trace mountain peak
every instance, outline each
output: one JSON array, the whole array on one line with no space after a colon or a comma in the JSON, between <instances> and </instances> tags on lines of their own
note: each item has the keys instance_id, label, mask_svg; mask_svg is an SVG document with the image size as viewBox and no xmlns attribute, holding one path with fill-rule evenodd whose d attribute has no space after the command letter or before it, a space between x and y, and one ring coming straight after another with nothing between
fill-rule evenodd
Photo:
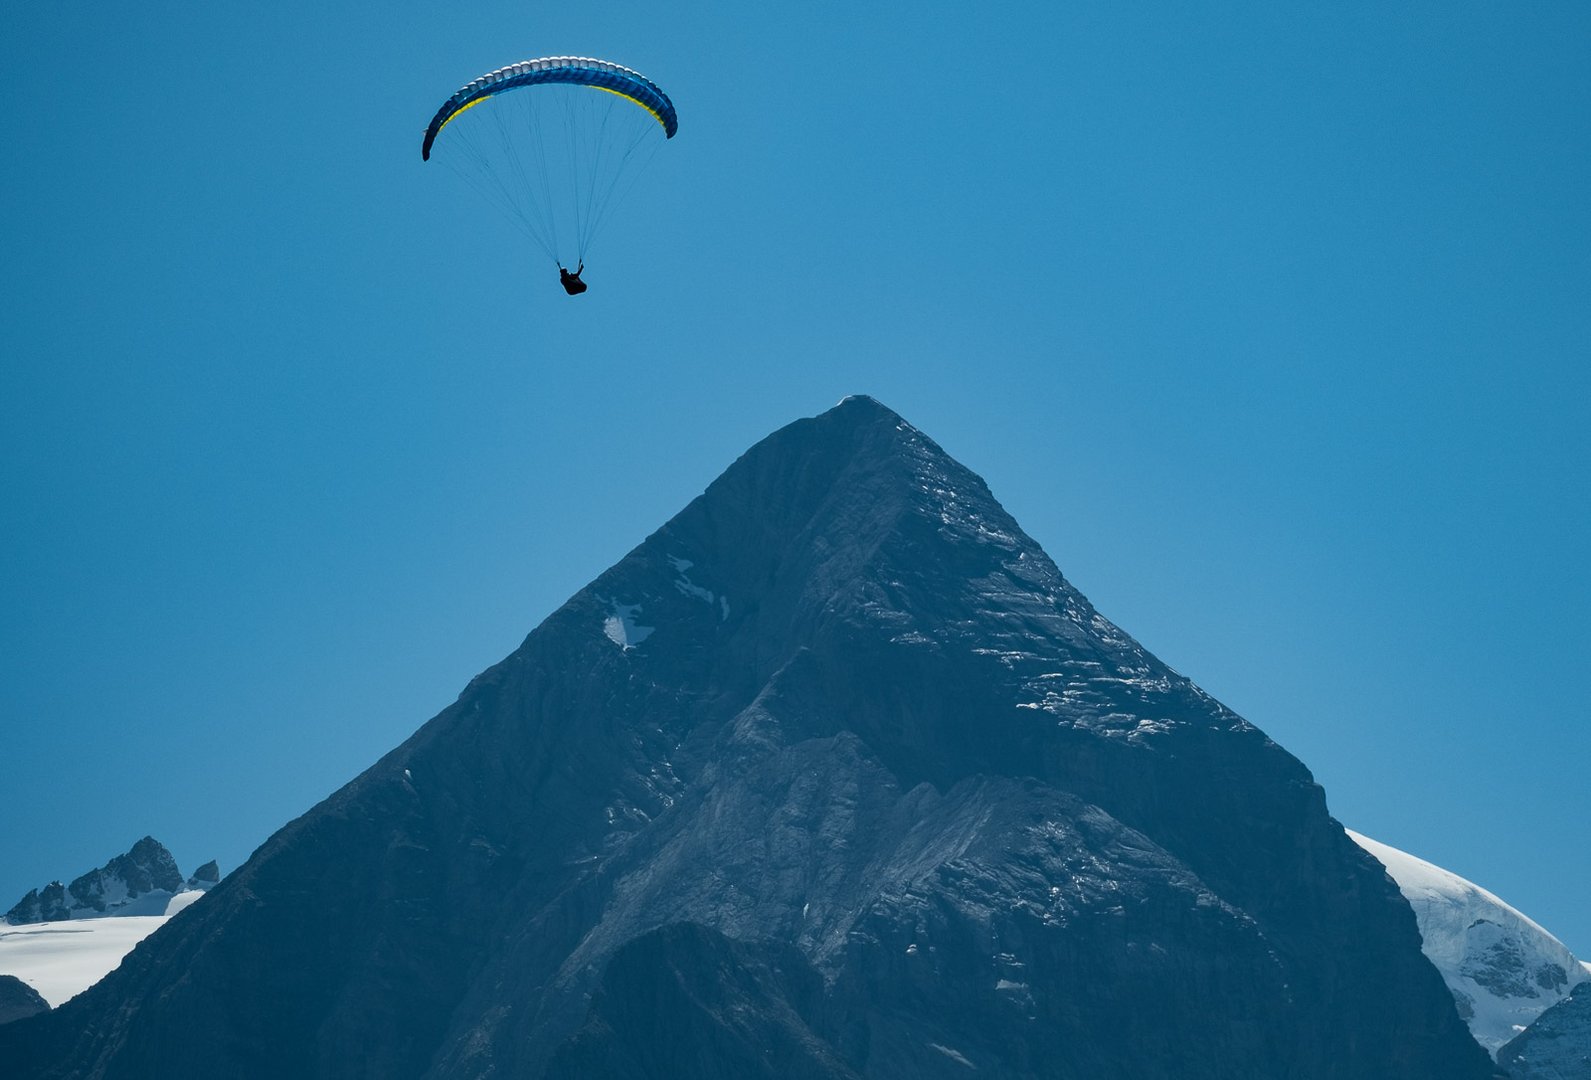
<instances>
[{"instance_id":1,"label":"mountain peak","mask_svg":"<svg viewBox=\"0 0 1591 1080\"><path fill-rule=\"evenodd\" d=\"M941 1076L970 1067L1013 1077L1065 1074L1361 1080L1389 1074L1481 1078L1489 1069L1419 948L1413 918L1379 868L1344 836L1304 766L1099 616L999 504L982 480L877 400L857 396L763 438L669 522L562 606L403 745L292 824L87 994L26 1024L32 1076L189 1070L254 1076L365 1074L445 1080L584 1074L591 1060L635 1062L635 1075L673 1074L666 1052L704 1078L750 1075L737 1048L779 1040L815 1078ZM717 988L661 1031L648 1005L683 985ZM0 1063L20 1041L0 1027ZM1246 1022L1211 1025L1212 1008Z\"/></svg>"},{"instance_id":2,"label":"mountain peak","mask_svg":"<svg viewBox=\"0 0 1591 1080\"><path fill-rule=\"evenodd\" d=\"M918 540L931 541L934 537L1041 553L997 502L983 481L896 413L872 397L850 396L822 414L790 423L754 445L685 510L661 529L658 536L704 538L711 531L722 548L750 544L760 549L795 546L822 554L848 550L863 555L908 515L919 520Z\"/></svg>"},{"instance_id":3,"label":"mountain peak","mask_svg":"<svg viewBox=\"0 0 1591 1080\"><path fill-rule=\"evenodd\" d=\"M163 913L165 901L182 889L184 880L171 853L153 837L145 835L123 854L117 856L101 867L81 875L65 886L57 880L41 889L32 890L6 913L5 920L13 924L20 924L111 915Z\"/></svg>"},{"instance_id":4,"label":"mountain peak","mask_svg":"<svg viewBox=\"0 0 1591 1080\"><path fill-rule=\"evenodd\" d=\"M842 398L830 411L844 408L854 410L868 410L885 414L896 420L900 419L899 415L872 396L864 394L853 394Z\"/></svg>"},{"instance_id":5,"label":"mountain peak","mask_svg":"<svg viewBox=\"0 0 1591 1080\"><path fill-rule=\"evenodd\" d=\"M927 729L879 738L902 754L893 762L909 776L949 780L946 768L1018 767L1035 717L1142 741L1170 728L1172 721L1143 715L1192 701L1200 714L1221 727L1244 726L1098 613L1000 504L983 481L922 432L873 398L855 395L814 417L797 420L756 443L687 507L579 595L552 622L577 619L588 634L602 634L636 663L658 662L678 669L681 654L717 659L750 684L763 685L800 654L807 665L834 651L884 651L879 668L941 663L953 655L977 670L974 683L994 678L1009 686L1016 710L1009 719L979 729L948 715L932 740ZM861 730L871 730L868 717L855 718Z\"/></svg>"}]
</instances>

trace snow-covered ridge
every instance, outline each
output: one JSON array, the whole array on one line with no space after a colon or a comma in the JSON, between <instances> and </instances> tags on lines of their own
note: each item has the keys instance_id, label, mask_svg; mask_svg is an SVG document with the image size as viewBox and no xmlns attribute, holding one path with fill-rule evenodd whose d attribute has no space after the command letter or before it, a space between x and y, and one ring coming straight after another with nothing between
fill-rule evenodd
<instances>
[{"instance_id":1,"label":"snow-covered ridge","mask_svg":"<svg viewBox=\"0 0 1591 1080\"><path fill-rule=\"evenodd\" d=\"M126 853L64 885L58 880L40 889L31 890L0 919L0 975L16 975L54 1007L84 990L116 968L127 953L170 918L194 902L220 879L216 862L205 863L185 881L168 849L150 837L144 837Z\"/></svg>"},{"instance_id":2,"label":"snow-covered ridge","mask_svg":"<svg viewBox=\"0 0 1591 1080\"><path fill-rule=\"evenodd\" d=\"M1383 864L1414 910L1423 940L1423 951L1444 978L1476 1040L1492 1055L1583 982L1591 981L1591 966L1581 962L1550 932L1487 890L1428 862L1349 830L1347 835Z\"/></svg>"},{"instance_id":3,"label":"snow-covered ridge","mask_svg":"<svg viewBox=\"0 0 1591 1080\"><path fill-rule=\"evenodd\" d=\"M147 835L135 843L129 851L108 861L105 865L78 876L67 885L58 880L31 891L4 914L4 924L19 925L110 916L163 916L171 899L185 889L202 891L219 880L218 868L213 861L200 868L186 884L170 851Z\"/></svg>"},{"instance_id":4,"label":"snow-covered ridge","mask_svg":"<svg viewBox=\"0 0 1591 1080\"><path fill-rule=\"evenodd\" d=\"M204 892L192 889L169 896L158 914L87 918L16 925L0 924L0 974L15 975L41 995L53 1008L86 989L116 968L128 952L171 917L201 897Z\"/></svg>"}]
</instances>

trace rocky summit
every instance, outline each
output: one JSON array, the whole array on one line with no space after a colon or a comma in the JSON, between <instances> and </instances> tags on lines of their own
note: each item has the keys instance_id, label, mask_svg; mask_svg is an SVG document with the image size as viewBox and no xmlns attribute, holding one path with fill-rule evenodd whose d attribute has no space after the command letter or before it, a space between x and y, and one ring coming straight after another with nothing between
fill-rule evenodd
<instances>
[{"instance_id":1,"label":"rocky summit","mask_svg":"<svg viewBox=\"0 0 1591 1080\"><path fill-rule=\"evenodd\" d=\"M183 888L184 880L171 853L153 837L145 836L124 853L113 858L106 865L81 875L66 886L56 880L43 888L31 890L6 913L5 922L15 925L123 914L150 914L163 909L165 902Z\"/></svg>"},{"instance_id":2,"label":"rocky summit","mask_svg":"<svg viewBox=\"0 0 1591 1080\"><path fill-rule=\"evenodd\" d=\"M198 868L186 883L186 889L204 891L213 887L220 880L220 873L217 861L211 860Z\"/></svg>"},{"instance_id":3,"label":"rocky summit","mask_svg":"<svg viewBox=\"0 0 1591 1080\"><path fill-rule=\"evenodd\" d=\"M1263 734L1156 659L1091 607L973 474L886 407L860 396L776 432L746 453L685 510L570 600L403 745L265 843L245 865L139 946L114 974L59 1009L0 1028L0 1072L17 1077L412 1077L1211 1078L1483 1080L1493 1072L1421 949L1413 915L1382 868L1344 835L1306 768Z\"/></svg>"}]
</instances>

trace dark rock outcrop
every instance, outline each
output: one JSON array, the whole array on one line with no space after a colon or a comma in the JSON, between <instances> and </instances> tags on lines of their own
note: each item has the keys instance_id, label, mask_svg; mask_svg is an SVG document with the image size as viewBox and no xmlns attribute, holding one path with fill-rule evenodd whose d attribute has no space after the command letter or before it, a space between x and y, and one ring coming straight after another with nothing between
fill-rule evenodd
<instances>
[{"instance_id":1,"label":"dark rock outcrop","mask_svg":"<svg viewBox=\"0 0 1591 1080\"><path fill-rule=\"evenodd\" d=\"M187 890L208 890L220 881L220 873L218 864L214 859L197 868L186 884Z\"/></svg>"},{"instance_id":2,"label":"dark rock outcrop","mask_svg":"<svg viewBox=\"0 0 1591 1080\"><path fill-rule=\"evenodd\" d=\"M559 1048L547 1073L549 1080L642 1080L653 1077L733 1076L753 1080L822 1080L859 1077L836 1051L831 1040L844 1029L825 1001L823 978L798 948L783 944L737 942L703 926L675 923L642 935L621 948L609 962L585 1025Z\"/></svg>"},{"instance_id":3,"label":"dark rock outcrop","mask_svg":"<svg viewBox=\"0 0 1591 1080\"><path fill-rule=\"evenodd\" d=\"M64 884L56 880L41 889L32 889L6 913L5 920L12 925L18 925L60 920L72 918L72 907Z\"/></svg>"},{"instance_id":4,"label":"dark rock outcrop","mask_svg":"<svg viewBox=\"0 0 1591 1080\"><path fill-rule=\"evenodd\" d=\"M1588 1080L1591 1076L1591 981L1577 986L1572 994L1545 1012L1523 1032L1502 1047L1497 1056L1498 1064L1506 1070L1511 1080Z\"/></svg>"},{"instance_id":5,"label":"dark rock outcrop","mask_svg":"<svg viewBox=\"0 0 1591 1080\"><path fill-rule=\"evenodd\" d=\"M1346 837L1305 767L1097 614L968 470L878 402L856 397L760 442L674 519L547 619L512 655L474 680L452 706L352 783L274 836L198 905L142 943L112 976L54 1012L0 1030L0 1061L16 1077L143 1078L184 1071L240 1077L933 1076L1346 1080L1416 1077L1480 1080L1492 1072L1420 948L1413 915L1381 868Z\"/></svg>"},{"instance_id":6,"label":"dark rock outcrop","mask_svg":"<svg viewBox=\"0 0 1591 1080\"><path fill-rule=\"evenodd\" d=\"M45 999L29 985L13 975L0 975L0 1025L48 1011L49 1006Z\"/></svg>"}]
</instances>

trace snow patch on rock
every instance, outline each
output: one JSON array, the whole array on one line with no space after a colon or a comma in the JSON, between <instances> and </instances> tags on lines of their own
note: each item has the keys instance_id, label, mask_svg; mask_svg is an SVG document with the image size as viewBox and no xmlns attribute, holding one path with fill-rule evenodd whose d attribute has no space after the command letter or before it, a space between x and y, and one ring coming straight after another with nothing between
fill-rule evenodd
<instances>
[{"instance_id":1,"label":"snow patch on rock","mask_svg":"<svg viewBox=\"0 0 1591 1080\"><path fill-rule=\"evenodd\" d=\"M613 643L626 650L636 647L655 631L655 627L642 626L635 619L635 614L641 610L641 604L630 605L615 603L612 607L612 613L605 619L603 627L604 633Z\"/></svg>"},{"instance_id":2,"label":"snow patch on rock","mask_svg":"<svg viewBox=\"0 0 1591 1080\"><path fill-rule=\"evenodd\" d=\"M927 1044L929 1048L933 1049L970 1069L976 1070L976 1066L960 1052L952 1048L931 1042Z\"/></svg>"}]
</instances>

